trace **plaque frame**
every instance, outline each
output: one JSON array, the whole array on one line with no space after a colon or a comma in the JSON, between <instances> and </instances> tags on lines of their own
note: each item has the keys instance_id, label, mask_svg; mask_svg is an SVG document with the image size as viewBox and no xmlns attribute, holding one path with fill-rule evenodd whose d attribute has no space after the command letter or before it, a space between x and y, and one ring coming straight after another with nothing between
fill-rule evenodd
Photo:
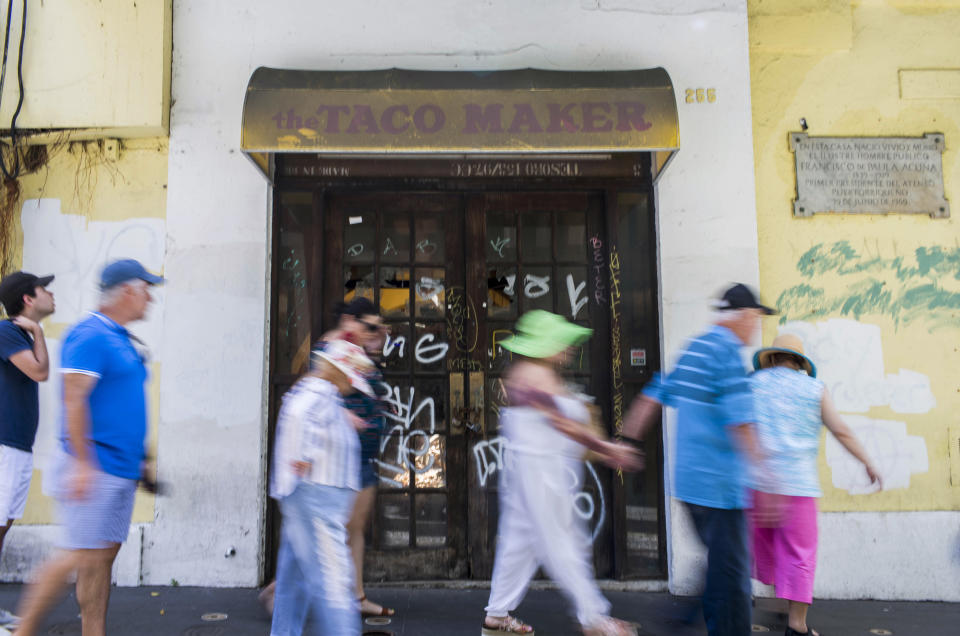
<instances>
[{"instance_id":1,"label":"plaque frame","mask_svg":"<svg viewBox=\"0 0 960 636\"><path fill-rule=\"evenodd\" d=\"M945 197L942 158L945 144L944 133L927 133L918 137L906 137L826 136L810 137L806 132L792 132L788 134L790 151L794 153L794 171L796 182L796 197L793 201L793 217L807 218L817 214L877 214L881 215L896 214L927 214L934 219L944 219L950 216L949 203ZM939 151L934 153L937 179L932 185L910 187L920 189L927 188L932 190L922 197L923 201L915 204L919 209L908 210L903 208L881 209L879 205L872 209L864 209L865 201L856 209L848 209L829 207L822 202L838 195L825 195L805 183L805 176L817 173L807 168L801 168L801 163L810 163L802 157L808 143L821 141L846 142L852 145L874 143L922 143L922 150ZM859 159L858 169L866 172L855 173L853 168L848 169L852 175L864 175L883 174L882 170L863 168L865 160ZM890 189L897 187L889 183L883 187ZM841 181L841 186L847 181ZM837 164L844 163L838 160Z\"/></svg>"}]
</instances>

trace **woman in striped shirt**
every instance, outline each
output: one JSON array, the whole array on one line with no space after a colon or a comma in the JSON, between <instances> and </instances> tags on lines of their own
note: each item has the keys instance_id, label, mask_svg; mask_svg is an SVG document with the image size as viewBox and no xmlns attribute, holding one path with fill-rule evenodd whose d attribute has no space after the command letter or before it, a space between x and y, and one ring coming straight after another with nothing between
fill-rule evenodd
<instances>
[{"instance_id":1,"label":"woman in striped shirt","mask_svg":"<svg viewBox=\"0 0 960 636\"><path fill-rule=\"evenodd\" d=\"M271 476L271 496L279 501L283 516L271 636L302 635L308 614L312 611L317 634L352 636L360 633L359 607L353 593L353 570L346 541L346 523L360 484L360 451L357 429L366 425L344 408L342 396L358 390L371 396L373 392L366 378L373 365L360 347L342 340L334 340L315 352L313 370L298 381L284 397L277 424L276 448Z\"/></svg>"}]
</instances>

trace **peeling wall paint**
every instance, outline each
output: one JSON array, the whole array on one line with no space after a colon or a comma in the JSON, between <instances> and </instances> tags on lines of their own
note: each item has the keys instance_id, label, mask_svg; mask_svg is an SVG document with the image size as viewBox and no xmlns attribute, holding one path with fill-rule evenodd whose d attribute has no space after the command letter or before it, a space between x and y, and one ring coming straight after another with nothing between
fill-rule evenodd
<instances>
[{"instance_id":1,"label":"peeling wall paint","mask_svg":"<svg viewBox=\"0 0 960 636\"><path fill-rule=\"evenodd\" d=\"M919 321L930 330L960 328L960 247L947 247L938 245L917 247L907 256L886 257L859 251L846 239L829 244L818 243L802 254L796 266L803 281L784 290L776 300L781 313L780 323L793 319L812 319L831 315L850 316L858 319L878 314L892 317L896 329Z\"/></svg>"},{"instance_id":2,"label":"peeling wall paint","mask_svg":"<svg viewBox=\"0 0 960 636\"><path fill-rule=\"evenodd\" d=\"M50 288L56 298L56 311L46 322L48 347L50 358L50 379L40 385L40 421L35 449L35 476L23 523L55 523L51 501L37 494L37 485L46 479L47 469L57 447L62 419L62 381L60 371L60 335L98 306L98 274L106 263L119 258L136 258L152 271L162 272L165 243L165 221L157 218L135 218L122 221L94 221L83 215L62 213L60 199L27 199L23 204L20 219L23 232L22 268L33 273L52 273L56 278ZM158 287L151 291L154 301L146 320L132 324L129 329L150 346L152 360L151 379L147 387L152 415L150 422L150 446L155 446L158 406L159 372L163 351L159 341L164 288ZM139 492L133 521L153 521L154 496ZM45 484L41 490L45 495L49 489Z\"/></svg>"}]
</instances>

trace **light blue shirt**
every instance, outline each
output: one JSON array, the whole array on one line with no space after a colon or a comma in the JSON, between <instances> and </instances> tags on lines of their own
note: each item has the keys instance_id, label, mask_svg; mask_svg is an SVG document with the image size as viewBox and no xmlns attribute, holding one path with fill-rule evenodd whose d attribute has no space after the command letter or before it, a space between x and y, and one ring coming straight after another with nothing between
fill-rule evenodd
<instances>
[{"instance_id":1,"label":"light blue shirt","mask_svg":"<svg viewBox=\"0 0 960 636\"><path fill-rule=\"evenodd\" d=\"M757 434L759 447L765 458L763 462L768 481L760 489L758 480L752 479L752 488L784 495L806 497L822 497L817 468L817 459L822 422L821 409L824 386L822 382L799 371L783 367L773 367L759 371L751 376L757 417Z\"/></svg>"},{"instance_id":2,"label":"light blue shirt","mask_svg":"<svg viewBox=\"0 0 960 636\"><path fill-rule=\"evenodd\" d=\"M721 509L743 509L748 507L747 491L747 464L730 433L729 427L755 421L753 401L749 381L740 353L742 343L732 331L716 324L710 331L690 341L673 371L666 376L657 375L644 389L645 395L661 403L678 409L677 445L673 497L692 504Z\"/></svg>"}]
</instances>

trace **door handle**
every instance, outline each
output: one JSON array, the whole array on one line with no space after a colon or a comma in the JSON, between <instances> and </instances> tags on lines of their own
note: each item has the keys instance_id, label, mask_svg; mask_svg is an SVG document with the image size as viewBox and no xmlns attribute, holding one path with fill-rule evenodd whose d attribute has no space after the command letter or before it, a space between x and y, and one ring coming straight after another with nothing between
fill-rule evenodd
<instances>
[{"instance_id":1,"label":"door handle","mask_svg":"<svg viewBox=\"0 0 960 636\"><path fill-rule=\"evenodd\" d=\"M484 411L484 373L479 371L474 371L469 374L470 393L467 423L466 425L472 430L481 434L481 436L486 436Z\"/></svg>"}]
</instances>

